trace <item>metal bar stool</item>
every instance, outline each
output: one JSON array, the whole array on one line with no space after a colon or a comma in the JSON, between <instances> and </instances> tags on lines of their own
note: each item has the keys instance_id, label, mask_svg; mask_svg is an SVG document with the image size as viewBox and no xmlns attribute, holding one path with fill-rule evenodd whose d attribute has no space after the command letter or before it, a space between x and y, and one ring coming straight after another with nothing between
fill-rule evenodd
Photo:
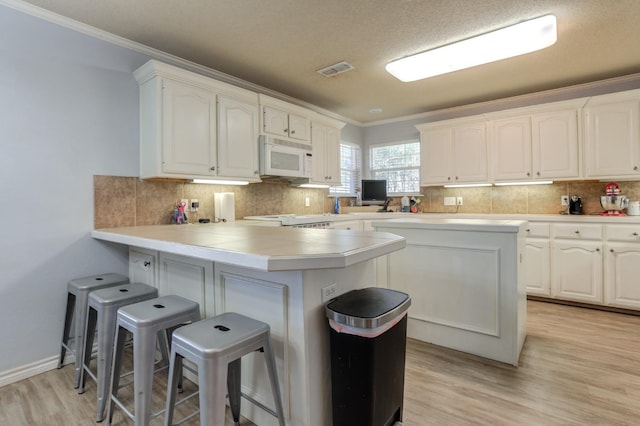
<instances>
[{"instance_id":1,"label":"metal bar stool","mask_svg":"<svg viewBox=\"0 0 640 426\"><path fill-rule=\"evenodd\" d=\"M282 403L274 355L272 350L269 325L233 312L229 312L178 329L173 332L165 414L165 426L172 425L174 408L176 404L176 390L182 364L184 358L194 363L198 370L200 421L201 426L225 426L225 403L227 391L234 421L237 426L240 420L241 378L241 357L254 351L263 351L276 409L276 413L254 400L252 402L276 417L280 426L285 425ZM197 414L197 412L186 417L183 421Z\"/></svg>"},{"instance_id":2,"label":"metal bar stool","mask_svg":"<svg viewBox=\"0 0 640 426\"><path fill-rule=\"evenodd\" d=\"M64 364L64 360L67 350L75 355L75 375L74 388L78 388L80 385L82 365L82 351L85 344L86 331L85 329L86 325L85 320L88 307L88 301L89 293L96 290L130 282L128 277L114 273L103 274L74 279L68 282L68 291L65 320L61 342L61 350L57 368L61 368ZM69 342L72 320L76 320L73 335L73 344L69 347Z\"/></svg>"},{"instance_id":3,"label":"metal bar stool","mask_svg":"<svg viewBox=\"0 0 640 426\"><path fill-rule=\"evenodd\" d=\"M198 321L200 317L199 304L190 300L174 295L169 295L125 306L118 310L116 329L116 340L114 346L114 354L110 388L110 402L107 417L110 425L116 403L126 415L134 421L136 426L148 425L151 419L163 413L164 409L155 414L151 414L151 398L153 379L156 342L158 333L165 331L171 344L171 332L186 323ZM127 331L133 335L133 359L134 413L131 413L117 397L118 392L125 337Z\"/></svg>"},{"instance_id":4,"label":"metal bar stool","mask_svg":"<svg viewBox=\"0 0 640 426\"><path fill-rule=\"evenodd\" d=\"M156 288L142 283L132 283L96 290L89 295L89 306L86 321L87 338L83 353L84 364L81 373L80 393L84 393L85 373L95 380L97 385L97 410L96 421L101 422L104 416L111 374L117 317L117 310L124 306L158 297L158 292ZM96 326L98 342L97 353L97 373L95 376L90 368L91 354ZM168 361L168 355L165 359Z\"/></svg>"}]
</instances>

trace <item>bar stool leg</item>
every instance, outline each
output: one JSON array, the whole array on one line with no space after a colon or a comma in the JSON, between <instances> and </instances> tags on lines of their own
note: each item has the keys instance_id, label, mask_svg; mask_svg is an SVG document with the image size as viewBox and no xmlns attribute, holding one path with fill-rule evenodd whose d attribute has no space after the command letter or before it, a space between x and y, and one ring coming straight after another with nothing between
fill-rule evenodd
<instances>
[{"instance_id":1,"label":"bar stool leg","mask_svg":"<svg viewBox=\"0 0 640 426\"><path fill-rule=\"evenodd\" d=\"M234 422L238 426L240 418L241 396L241 357L228 364L227 388L228 390L229 402Z\"/></svg>"},{"instance_id":2,"label":"bar stool leg","mask_svg":"<svg viewBox=\"0 0 640 426\"><path fill-rule=\"evenodd\" d=\"M227 374L228 366L226 361L217 358L205 360L199 366L198 376L199 388L200 418L200 422L201 426L224 426L225 420L226 393L227 391Z\"/></svg>"},{"instance_id":3,"label":"bar stool leg","mask_svg":"<svg viewBox=\"0 0 640 426\"><path fill-rule=\"evenodd\" d=\"M115 406L115 402L110 398L112 396L116 397L119 386L125 340L127 332L124 328L118 326L116 341L113 352L113 368L111 377L110 388L111 390L109 398L107 418L107 425L111 425L114 410Z\"/></svg>"},{"instance_id":4,"label":"bar stool leg","mask_svg":"<svg viewBox=\"0 0 640 426\"><path fill-rule=\"evenodd\" d=\"M134 361L134 414L136 426L141 425L148 425L151 417L151 399L154 368L155 368L154 362L156 346L157 331L153 330L139 329L137 333L134 337L133 345Z\"/></svg>"},{"instance_id":5,"label":"bar stool leg","mask_svg":"<svg viewBox=\"0 0 640 426\"><path fill-rule=\"evenodd\" d=\"M276 407L276 411L278 416L278 422L280 426L285 426L284 417L284 413L279 385L277 376L277 372L274 354L272 349L270 335L269 335L264 344L263 350L266 363L273 396Z\"/></svg>"},{"instance_id":6,"label":"bar stool leg","mask_svg":"<svg viewBox=\"0 0 640 426\"><path fill-rule=\"evenodd\" d=\"M169 367L169 372L167 388L167 398L165 410L165 419L164 426L170 426L174 423L172 422L174 413L176 398L177 398L176 391L178 387L179 378L182 374L182 367L183 357L177 354L174 349L172 349Z\"/></svg>"},{"instance_id":7,"label":"bar stool leg","mask_svg":"<svg viewBox=\"0 0 640 426\"><path fill-rule=\"evenodd\" d=\"M87 335L85 344L83 365L89 366L91 358L91 348L93 347L94 337L97 321L97 313L94 309L90 309L87 318L87 322L86 327ZM81 372L81 380L79 390L80 394L84 393L85 383L86 382L84 368Z\"/></svg>"},{"instance_id":8,"label":"bar stool leg","mask_svg":"<svg viewBox=\"0 0 640 426\"><path fill-rule=\"evenodd\" d=\"M97 406L96 421L101 422L104 418L104 414L108 398L109 382L113 365L113 356L114 354L112 349L114 345L113 339L113 335L116 325L116 315L106 315L101 322L101 327L98 331L98 348L97 371L97 383L100 384L97 388Z\"/></svg>"},{"instance_id":9,"label":"bar stool leg","mask_svg":"<svg viewBox=\"0 0 640 426\"><path fill-rule=\"evenodd\" d=\"M80 386L80 384L84 358L84 348L86 341L85 342L86 335L84 335L85 321L88 308L88 292L81 292L76 298L77 310L75 318L75 342L76 348L75 371L75 379L74 386L77 390Z\"/></svg>"},{"instance_id":10,"label":"bar stool leg","mask_svg":"<svg viewBox=\"0 0 640 426\"><path fill-rule=\"evenodd\" d=\"M66 353L66 347L68 343L72 320L75 307L75 295L67 292L67 304L64 324L63 331L61 350L59 361L57 368L59 369L63 367L64 360Z\"/></svg>"}]
</instances>

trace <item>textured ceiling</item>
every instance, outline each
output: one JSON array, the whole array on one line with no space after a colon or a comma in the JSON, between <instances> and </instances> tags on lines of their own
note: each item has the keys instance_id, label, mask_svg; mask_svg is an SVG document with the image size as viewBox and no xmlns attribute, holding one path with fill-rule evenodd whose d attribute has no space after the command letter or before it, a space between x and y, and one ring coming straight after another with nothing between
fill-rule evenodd
<instances>
[{"instance_id":1,"label":"textured ceiling","mask_svg":"<svg viewBox=\"0 0 640 426\"><path fill-rule=\"evenodd\" d=\"M267 0L107 0L27 0L32 4L92 26L318 106L361 123L377 121L478 102L562 87L640 72L640 0ZM412 83L400 82L384 70L385 63L393 60L549 13L555 14L558 22L558 42L545 50ZM355 70L329 78L319 75L315 70L343 60L353 65ZM382 108L381 114L369 113L372 108Z\"/></svg>"}]
</instances>

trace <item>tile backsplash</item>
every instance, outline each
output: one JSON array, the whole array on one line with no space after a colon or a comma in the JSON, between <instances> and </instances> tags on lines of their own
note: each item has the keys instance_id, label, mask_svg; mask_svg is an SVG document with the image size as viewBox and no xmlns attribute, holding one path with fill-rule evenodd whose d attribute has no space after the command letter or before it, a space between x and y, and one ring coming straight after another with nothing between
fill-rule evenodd
<instances>
[{"instance_id":1,"label":"tile backsplash","mask_svg":"<svg viewBox=\"0 0 640 426\"><path fill-rule=\"evenodd\" d=\"M94 225L96 229L113 227L170 224L176 203L181 199L199 199L198 213L188 212L189 223L194 223L200 218L214 219L214 194L218 192L233 192L235 196L235 219L241 219L245 216L294 213L299 214L314 214L329 213L333 211L333 200L326 189L297 188L281 181L265 182L243 186L230 186L184 183L172 181L143 181L136 177L124 177L95 175L94 180ZM507 214L557 214L567 208L561 206L560 199L562 195L577 195L581 197L585 214L602 212L599 201L607 182L589 181L560 182L549 185L462 188L422 187L422 201L418 207L420 212ZM619 182L621 193L632 200L640 200L640 181ZM463 197L463 206L444 206L444 197ZM393 197L389 207L393 211L400 211L400 197ZM353 198L340 198L341 205L348 206L353 202ZM304 205L308 197L310 206Z\"/></svg>"}]
</instances>

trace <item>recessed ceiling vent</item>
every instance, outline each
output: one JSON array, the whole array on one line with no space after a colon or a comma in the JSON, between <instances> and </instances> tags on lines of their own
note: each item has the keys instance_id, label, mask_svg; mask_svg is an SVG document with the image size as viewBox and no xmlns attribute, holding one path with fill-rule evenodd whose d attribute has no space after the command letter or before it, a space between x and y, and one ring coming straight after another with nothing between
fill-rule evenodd
<instances>
[{"instance_id":1,"label":"recessed ceiling vent","mask_svg":"<svg viewBox=\"0 0 640 426\"><path fill-rule=\"evenodd\" d=\"M350 64L345 61L340 62L321 69L316 71L326 77L331 77L354 69L354 67Z\"/></svg>"}]
</instances>

